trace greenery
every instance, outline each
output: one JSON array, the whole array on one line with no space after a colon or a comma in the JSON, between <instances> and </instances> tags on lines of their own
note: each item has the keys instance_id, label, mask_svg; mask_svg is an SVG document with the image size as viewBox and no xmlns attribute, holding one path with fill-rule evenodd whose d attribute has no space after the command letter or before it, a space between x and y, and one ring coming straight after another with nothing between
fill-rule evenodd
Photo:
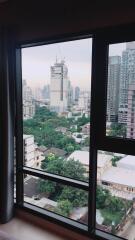
<instances>
[{"instance_id":1,"label":"greenery","mask_svg":"<svg viewBox=\"0 0 135 240\"><path fill-rule=\"evenodd\" d=\"M76 161L73 159L66 160L65 158L60 157L56 156L53 154L49 154L42 163L41 166L42 170L44 170L51 173L60 175L76 179L84 181L86 181L88 180L86 176L86 170L83 166L78 160Z\"/></svg>"},{"instance_id":2,"label":"greenery","mask_svg":"<svg viewBox=\"0 0 135 240\"><path fill-rule=\"evenodd\" d=\"M59 201L56 208L55 207L55 212L63 216L68 217L71 212L73 208L73 207L70 201L68 200L62 200L64 201Z\"/></svg>"},{"instance_id":3,"label":"greenery","mask_svg":"<svg viewBox=\"0 0 135 240\"><path fill-rule=\"evenodd\" d=\"M73 118L67 119L68 118L58 116L56 112L52 112L45 107L38 107L37 105L35 115L32 119L24 120L23 125L23 130L24 134L29 134L34 135L35 142L40 146L41 145L45 146L49 148L54 147L59 148L65 150L69 154L76 150L80 150L81 146L77 143L76 144L75 140L69 135L76 131L81 132L81 126L89 122L89 118L85 117L85 114L77 119ZM40 179L38 183L38 187L40 192L54 201L57 201L57 206L55 209L56 212L62 215L68 217L73 208L87 206L88 204L88 194L86 191L65 185L60 184L53 181ZM73 159L66 160L62 157L55 156L54 154L49 154L41 164L41 169L48 172L71 178L76 179L83 181L88 181L88 178L86 176L86 170L80 162ZM63 133L57 128L64 126L69 134ZM81 134L78 134L78 137L82 137Z\"/></svg>"},{"instance_id":4,"label":"greenery","mask_svg":"<svg viewBox=\"0 0 135 240\"><path fill-rule=\"evenodd\" d=\"M37 107L36 110L35 117L34 115L33 119L24 120L23 125L23 130L24 134L30 134L34 135L35 141L36 141L38 145L43 145L50 148L51 147L56 147L67 151L67 153L71 153L75 150L79 150L80 148L79 144L75 142L75 140L71 137L67 136L59 131L56 131L56 128L61 127L66 127L68 131L70 131L70 132L74 131L74 127L72 128L72 126L77 125L77 129L78 127L80 132L81 130L81 125L85 124L85 123L89 122L89 118L86 118L84 115L76 121L72 119L67 119L64 117L60 117L54 112L49 111L46 107ZM69 130L71 129L73 130L72 131Z\"/></svg>"},{"instance_id":5,"label":"greenery","mask_svg":"<svg viewBox=\"0 0 135 240\"><path fill-rule=\"evenodd\" d=\"M88 138L85 138L83 145L86 147L89 147L90 145L90 137L86 137Z\"/></svg>"},{"instance_id":6,"label":"greenery","mask_svg":"<svg viewBox=\"0 0 135 240\"><path fill-rule=\"evenodd\" d=\"M56 208L56 212L65 216L68 216L71 210L75 207L80 207L87 206L88 202L87 203L88 195L86 191L75 188L76 187L65 186L49 180L45 180L41 179L39 181L39 189L41 193L45 193L51 199L55 201L58 201L58 204ZM85 181L89 180L85 177L86 171L82 164L78 161L76 161L73 159L66 160L66 159L58 157L53 154L49 154L49 155L42 163L41 168L46 171L49 172L60 175L64 175L64 176Z\"/></svg>"},{"instance_id":7,"label":"greenery","mask_svg":"<svg viewBox=\"0 0 135 240\"><path fill-rule=\"evenodd\" d=\"M111 160L112 162L112 166L117 166L117 162L122 158L119 156L114 156Z\"/></svg>"},{"instance_id":8,"label":"greenery","mask_svg":"<svg viewBox=\"0 0 135 240\"><path fill-rule=\"evenodd\" d=\"M112 123L110 127L110 129L108 133L109 136L126 137L126 128L125 124L116 123Z\"/></svg>"},{"instance_id":9,"label":"greenery","mask_svg":"<svg viewBox=\"0 0 135 240\"><path fill-rule=\"evenodd\" d=\"M97 186L96 197L96 203L97 209L99 209L100 210L102 215L104 219L104 223L102 224L111 226L114 221L115 226L119 223L120 223L122 219L126 213L127 211L131 206L131 201L125 200L122 199L111 195L111 194L108 190L104 189L100 186Z\"/></svg>"}]
</instances>

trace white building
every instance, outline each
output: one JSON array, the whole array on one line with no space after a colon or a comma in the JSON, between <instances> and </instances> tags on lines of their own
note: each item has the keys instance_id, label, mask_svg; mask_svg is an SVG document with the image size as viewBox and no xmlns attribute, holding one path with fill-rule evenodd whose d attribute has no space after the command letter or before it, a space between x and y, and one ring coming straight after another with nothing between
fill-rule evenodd
<instances>
[{"instance_id":1,"label":"white building","mask_svg":"<svg viewBox=\"0 0 135 240\"><path fill-rule=\"evenodd\" d=\"M28 87L26 82L27 81L23 80L23 119L27 120L28 119L32 118L34 116L35 112L35 105L33 101L33 97L31 88L29 86Z\"/></svg>"},{"instance_id":2,"label":"white building","mask_svg":"<svg viewBox=\"0 0 135 240\"><path fill-rule=\"evenodd\" d=\"M90 92L88 91L82 91L81 93L80 91L78 103L78 108L83 112L90 112Z\"/></svg>"},{"instance_id":3,"label":"white building","mask_svg":"<svg viewBox=\"0 0 135 240\"><path fill-rule=\"evenodd\" d=\"M24 161L24 165L28 167L33 167L35 162L35 151L34 136L32 135L23 135L23 151Z\"/></svg>"},{"instance_id":4,"label":"white building","mask_svg":"<svg viewBox=\"0 0 135 240\"><path fill-rule=\"evenodd\" d=\"M135 171L120 167L112 167L106 171L102 176L101 178L101 182L102 186L109 190L112 194L112 195L126 199L133 200L131 199L135 198L135 180L134 182L135 176Z\"/></svg>"},{"instance_id":5,"label":"white building","mask_svg":"<svg viewBox=\"0 0 135 240\"><path fill-rule=\"evenodd\" d=\"M68 70L67 66L66 66L64 61L61 61L59 64L56 59L56 63L52 66L51 67L51 76L50 93L50 109L53 111L59 112L63 112L67 111L68 106L69 94L69 86L70 86L68 78Z\"/></svg>"},{"instance_id":6,"label":"white building","mask_svg":"<svg viewBox=\"0 0 135 240\"><path fill-rule=\"evenodd\" d=\"M128 94L129 86L135 83L135 42L129 42L131 43L126 43L126 50L122 52L121 70L120 87L120 91L119 106L119 110L118 121L121 123L127 123L128 107Z\"/></svg>"},{"instance_id":7,"label":"white building","mask_svg":"<svg viewBox=\"0 0 135 240\"><path fill-rule=\"evenodd\" d=\"M103 154L99 153L98 155L97 168L97 180L100 181L102 174L113 165L111 163L112 155ZM88 151L83 151L77 150L75 151L69 156L67 160L72 159L74 159L76 162L77 160L82 163L82 165L86 168L86 172L89 173L89 166L90 156Z\"/></svg>"},{"instance_id":8,"label":"white building","mask_svg":"<svg viewBox=\"0 0 135 240\"><path fill-rule=\"evenodd\" d=\"M118 167L126 169L135 171L135 156L127 155L129 156L126 156L118 161L117 163L117 167Z\"/></svg>"},{"instance_id":9,"label":"white building","mask_svg":"<svg viewBox=\"0 0 135 240\"><path fill-rule=\"evenodd\" d=\"M97 180L99 184L101 182L101 178L104 173L109 169L112 167L112 163L111 159L114 157L112 155L106 154L98 153L97 160Z\"/></svg>"}]
</instances>

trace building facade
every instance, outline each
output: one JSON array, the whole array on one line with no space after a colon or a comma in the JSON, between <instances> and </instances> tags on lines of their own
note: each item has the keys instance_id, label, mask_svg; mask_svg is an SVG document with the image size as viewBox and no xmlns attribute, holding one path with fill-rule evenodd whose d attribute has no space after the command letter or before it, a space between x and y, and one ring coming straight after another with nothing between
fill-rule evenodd
<instances>
[{"instance_id":1,"label":"building facade","mask_svg":"<svg viewBox=\"0 0 135 240\"><path fill-rule=\"evenodd\" d=\"M24 160L23 158L24 162L23 160L25 166L29 167L33 167L35 162L35 149L34 140L34 136L32 135L23 135L23 154Z\"/></svg>"},{"instance_id":2,"label":"building facade","mask_svg":"<svg viewBox=\"0 0 135 240\"><path fill-rule=\"evenodd\" d=\"M50 109L53 111L59 112L63 112L67 111L68 107L69 91L69 84L68 73L68 69L66 65L65 64L64 60L58 63L56 59L56 63L52 66L51 67L51 76L50 93Z\"/></svg>"},{"instance_id":3,"label":"building facade","mask_svg":"<svg viewBox=\"0 0 135 240\"><path fill-rule=\"evenodd\" d=\"M90 92L88 91L81 91L79 95L78 106L78 107L82 113L88 113L89 115L90 111Z\"/></svg>"},{"instance_id":4,"label":"building facade","mask_svg":"<svg viewBox=\"0 0 135 240\"><path fill-rule=\"evenodd\" d=\"M29 86L28 87L26 82L27 81L23 80L23 87L22 85L23 89L22 88L23 92L23 119L25 120L33 118L33 117L35 114L35 106L33 98L33 96L31 88Z\"/></svg>"},{"instance_id":5,"label":"building facade","mask_svg":"<svg viewBox=\"0 0 135 240\"><path fill-rule=\"evenodd\" d=\"M121 61L121 57L119 56L111 56L110 58L109 56L108 73L108 86L107 103L107 120L110 122L117 122L118 120L118 115L119 101L119 97L120 79L120 73Z\"/></svg>"},{"instance_id":6,"label":"building facade","mask_svg":"<svg viewBox=\"0 0 135 240\"><path fill-rule=\"evenodd\" d=\"M129 87L128 94L128 106L127 121L127 138L135 138L135 84L131 84Z\"/></svg>"},{"instance_id":7,"label":"building facade","mask_svg":"<svg viewBox=\"0 0 135 240\"><path fill-rule=\"evenodd\" d=\"M130 42L126 44L126 49L122 54L121 72L120 85L120 91L119 108L119 115L118 119L119 123L122 123L127 124L128 110L128 93L130 86L131 85L135 83L135 42Z\"/></svg>"}]
</instances>

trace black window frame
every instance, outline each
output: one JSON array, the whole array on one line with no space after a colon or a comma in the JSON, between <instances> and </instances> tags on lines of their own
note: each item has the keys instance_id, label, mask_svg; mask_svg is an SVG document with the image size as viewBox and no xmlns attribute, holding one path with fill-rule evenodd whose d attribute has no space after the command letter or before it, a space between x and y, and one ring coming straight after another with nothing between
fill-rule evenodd
<instances>
[{"instance_id":1,"label":"black window frame","mask_svg":"<svg viewBox=\"0 0 135 240\"><path fill-rule=\"evenodd\" d=\"M66 227L87 235L99 239L110 239L114 240L123 239L123 238L96 229L96 196L97 174L97 154L98 150L135 155L135 139L131 139L115 137L110 137L106 136L106 117L107 103L108 59L108 50L109 44L120 43L124 42L135 41L135 34L134 32L135 24L121 26L96 30L61 36L55 36L51 38L37 39L36 40L17 43L16 48L16 121L16 140L17 144L16 149L16 167L17 165L16 174L16 206L27 210L33 213L60 224ZM91 97L91 107L90 122L91 126L90 141L90 155L89 168L90 174L89 179L89 183L85 183L64 177L59 176L59 177L54 174L40 173L39 170L23 167L23 145L22 108L22 90L21 67L21 47L29 47L61 42L83 39L90 37L93 39L92 50L92 54ZM44 211L35 206L23 202L23 174L29 174L56 181L65 183L71 186L75 186L87 190L89 193L89 199L88 204L89 208L88 215L88 228L77 222L68 219L45 210Z\"/></svg>"}]
</instances>

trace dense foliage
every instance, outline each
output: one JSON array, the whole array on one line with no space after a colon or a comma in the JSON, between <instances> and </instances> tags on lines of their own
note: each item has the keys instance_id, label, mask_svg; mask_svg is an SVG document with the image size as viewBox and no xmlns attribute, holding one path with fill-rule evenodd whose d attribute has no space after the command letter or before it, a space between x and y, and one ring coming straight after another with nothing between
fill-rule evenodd
<instances>
[{"instance_id":1,"label":"dense foliage","mask_svg":"<svg viewBox=\"0 0 135 240\"><path fill-rule=\"evenodd\" d=\"M33 119L24 120L23 127L24 134L30 134L34 135L35 141L36 141L38 145L43 145L47 147L55 147L66 150L68 154L69 153L73 152L74 150L78 150L80 149L80 145L76 143L74 139L69 135L56 130L59 127L63 127L67 128L67 131L73 132L74 126L75 124L79 130L80 131L82 125L89 122L89 118L86 118L84 115L76 120L72 119L66 119L68 118L58 116L56 112L52 112L45 107L37 107L36 110L35 117L34 115Z\"/></svg>"},{"instance_id":2,"label":"dense foliage","mask_svg":"<svg viewBox=\"0 0 135 240\"><path fill-rule=\"evenodd\" d=\"M103 217L104 217L104 225L108 225L111 226L113 222L116 225L121 222L123 216L124 216L131 205L131 201L125 200L122 199L117 197L113 196L112 195L108 190L104 189L100 186L97 186L96 197L96 206L98 210L99 208L101 212Z\"/></svg>"},{"instance_id":3,"label":"dense foliage","mask_svg":"<svg viewBox=\"0 0 135 240\"><path fill-rule=\"evenodd\" d=\"M126 137L126 126L124 124L118 123L112 123L110 127L109 134L109 136Z\"/></svg>"},{"instance_id":4,"label":"dense foliage","mask_svg":"<svg viewBox=\"0 0 135 240\"><path fill-rule=\"evenodd\" d=\"M61 213L65 212L64 216L67 216L67 213L69 213L69 210L73 209L75 207L80 207L87 206L88 202L87 202L88 197L87 192L84 191L76 188L60 184L57 183L52 181L46 180L47 181L39 179L39 189L41 193L44 193L48 195L50 199L55 200L53 201L58 201L58 205L56 209L57 212ZM68 177L85 181L89 180L85 177L86 171L82 164L78 161L76 161L73 159L66 160L66 159L58 157L53 154L50 154L43 162L41 168L46 171L49 172L56 174L63 175L67 177Z\"/></svg>"}]
</instances>

